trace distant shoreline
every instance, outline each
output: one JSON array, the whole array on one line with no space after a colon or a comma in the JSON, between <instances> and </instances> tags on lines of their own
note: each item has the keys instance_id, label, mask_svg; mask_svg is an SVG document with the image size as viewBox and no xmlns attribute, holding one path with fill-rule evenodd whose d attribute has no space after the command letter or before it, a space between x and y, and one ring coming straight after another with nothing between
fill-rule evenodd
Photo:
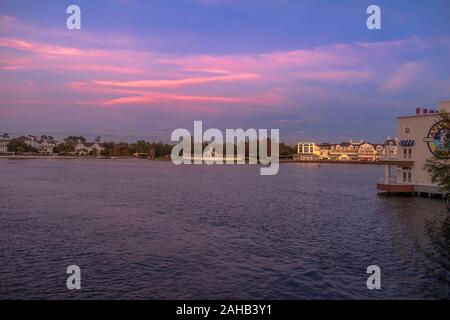
<instances>
[{"instance_id":1,"label":"distant shoreline","mask_svg":"<svg viewBox=\"0 0 450 320\"><path fill-rule=\"evenodd\" d=\"M283 163L301 163L322 164L345 164L364 165L384 165L385 163L381 161L375 162L352 161L343 160L279 160L280 164Z\"/></svg>"},{"instance_id":2,"label":"distant shoreline","mask_svg":"<svg viewBox=\"0 0 450 320\"><path fill-rule=\"evenodd\" d=\"M67 160L146 160L163 161L170 160L170 158L156 158L152 159L132 157L91 157L69 156L37 156L39 155L33 156L19 156L0 156L0 161L1 159L12 160L46 160L50 159Z\"/></svg>"},{"instance_id":3,"label":"distant shoreline","mask_svg":"<svg viewBox=\"0 0 450 320\"><path fill-rule=\"evenodd\" d=\"M153 159L132 157L90 157L68 156L45 156L41 155L29 156L30 155L22 156L13 156L0 156L0 160L46 160L50 159L65 160L140 160L163 161L170 161L170 158L157 158ZM372 162L360 162L356 161L336 160L338 161L330 160L294 160L280 159L279 164L294 163L299 163L322 164L343 164L366 165L384 165L384 161Z\"/></svg>"}]
</instances>

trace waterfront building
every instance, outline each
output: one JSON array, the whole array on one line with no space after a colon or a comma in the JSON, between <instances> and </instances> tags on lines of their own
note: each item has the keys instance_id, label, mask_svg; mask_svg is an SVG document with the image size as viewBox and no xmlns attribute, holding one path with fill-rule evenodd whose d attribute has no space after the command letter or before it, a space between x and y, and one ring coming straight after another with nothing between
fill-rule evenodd
<instances>
[{"instance_id":1,"label":"waterfront building","mask_svg":"<svg viewBox=\"0 0 450 320\"><path fill-rule=\"evenodd\" d=\"M85 145L88 151L88 153L95 153L96 155L100 155L103 150L104 152L104 147L99 144L100 143L94 142L86 142Z\"/></svg>"},{"instance_id":2,"label":"waterfront building","mask_svg":"<svg viewBox=\"0 0 450 320\"><path fill-rule=\"evenodd\" d=\"M381 158L385 151L385 145L381 144L364 143L358 147L358 161L365 162L372 162L379 161Z\"/></svg>"},{"instance_id":3,"label":"waterfront building","mask_svg":"<svg viewBox=\"0 0 450 320\"><path fill-rule=\"evenodd\" d=\"M331 145L330 151L329 155L331 160L352 161L358 161L358 153L359 147L362 143L362 141L360 142L354 142L351 140L348 142L343 142L339 144L335 145Z\"/></svg>"},{"instance_id":4,"label":"waterfront building","mask_svg":"<svg viewBox=\"0 0 450 320\"><path fill-rule=\"evenodd\" d=\"M439 119L438 111L417 108L415 115L398 117L397 122L398 150L395 157L388 159L383 159L386 163L384 177L377 186L378 190L388 192L442 194L443 193L436 184L432 183L431 178L425 167L426 160L434 157L434 152L437 148L442 149L450 134L448 130L444 132L436 126ZM439 111L450 112L450 101L439 102Z\"/></svg>"},{"instance_id":5,"label":"waterfront building","mask_svg":"<svg viewBox=\"0 0 450 320\"><path fill-rule=\"evenodd\" d=\"M45 140L40 141L38 149L39 154L44 155L51 155L53 154L53 150L56 145L55 141L51 140L43 139Z\"/></svg>"},{"instance_id":6,"label":"waterfront building","mask_svg":"<svg viewBox=\"0 0 450 320\"><path fill-rule=\"evenodd\" d=\"M75 147L75 154L78 155L88 155L93 153L99 156L104 149L105 148L96 142L87 142L83 143L79 142Z\"/></svg>"},{"instance_id":7,"label":"waterfront building","mask_svg":"<svg viewBox=\"0 0 450 320\"><path fill-rule=\"evenodd\" d=\"M330 160L330 156L331 144L327 143L323 143L319 145L320 151L320 159L325 160Z\"/></svg>"},{"instance_id":8,"label":"waterfront building","mask_svg":"<svg viewBox=\"0 0 450 320\"><path fill-rule=\"evenodd\" d=\"M7 148L9 141L10 143L10 139L5 137L0 137L0 154L6 154L8 151L8 146Z\"/></svg>"},{"instance_id":9,"label":"waterfront building","mask_svg":"<svg viewBox=\"0 0 450 320\"><path fill-rule=\"evenodd\" d=\"M376 154L375 155L375 161L379 161L381 158L383 154L385 149L385 145L383 144L376 144L375 147Z\"/></svg>"},{"instance_id":10,"label":"waterfront building","mask_svg":"<svg viewBox=\"0 0 450 320\"><path fill-rule=\"evenodd\" d=\"M380 159L381 161L388 160L396 159L397 157L398 143L398 138L392 139L388 137L385 142L384 145L384 149L381 155Z\"/></svg>"},{"instance_id":11,"label":"waterfront building","mask_svg":"<svg viewBox=\"0 0 450 320\"><path fill-rule=\"evenodd\" d=\"M22 136L18 138L21 141L27 145L36 149L39 149L40 144L37 137L33 135L29 135L25 136Z\"/></svg>"},{"instance_id":12,"label":"waterfront building","mask_svg":"<svg viewBox=\"0 0 450 320\"><path fill-rule=\"evenodd\" d=\"M367 143L364 143L358 147L358 161L365 162L372 162L377 160L377 150L375 146L371 144Z\"/></svg>"},{"instance_id":13,"label":"waterfront building","mask_svg":"<svg viewBox=\"0 0 450 320\"><path fill-rule=\"evenodd\" d=\"M317 160L321 159L321 150L319 146L318 146L313 142L299 142L298 145L298 150L297 159L300 160Z\"/></svg>"},{"instance_id":14,"label":"waterfront building","mask_svg":"<svg viewBox=\"0 0 450 320\"><path fill-rule=\"evenodd\" d=\"M293 158L297 160L322 160L345 161L353 161L372 162L379 161L385 151L385 144L376 144L366 143L362 140L356 141L351 140L348 142L343 142L339 144L334 144L326 143L316 144L313 142L302 142L298 143L298 153ZM389 149L392 154L394 148Z\"/></svg>"},{"instance_id":15,"label":"waterfront building","mask_svg":"<svg viewBox=\"0 0 450 320\"><path fill-rule=\"evenodd\" d=\"M79 143L75 146L74 151L75 149L75 154L78 155L85 155L87 154L87 150L86 146L82 143Z\"/></svg>"}]
</instances>

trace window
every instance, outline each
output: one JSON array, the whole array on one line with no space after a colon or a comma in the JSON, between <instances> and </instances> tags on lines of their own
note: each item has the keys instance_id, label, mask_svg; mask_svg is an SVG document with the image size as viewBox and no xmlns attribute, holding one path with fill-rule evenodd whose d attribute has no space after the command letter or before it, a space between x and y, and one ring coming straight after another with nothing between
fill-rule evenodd
<instances>
[{"instance_id":1,"label":"window","mask_svg":"<svg viewBox=\"0 0 450 320\"><path fill-rule=\"evenodd\" d=\"M403 171L402 173L403 183L412 183L412 172L410 167L403 167L402 170Z\"/></svg>"},{"instance_id":2,"label":"window","mask_svg":"<svg viewBox=\"0 0 450 320\"><path fill-rule=\"evenodd\" d=\"M403 175L403 183L411 183L412 179L412 173L410 172L405 172L404 170Z\"/></svg>"},{"instance_id":3,"label":"window","mask_svg":"<svg viewBox=\"0 0 450 320\"><path fill-rule=\"evenodd\" d=\"M412 159L412 148L403 148L403 159Z\"/></svg>"}]
</instances>

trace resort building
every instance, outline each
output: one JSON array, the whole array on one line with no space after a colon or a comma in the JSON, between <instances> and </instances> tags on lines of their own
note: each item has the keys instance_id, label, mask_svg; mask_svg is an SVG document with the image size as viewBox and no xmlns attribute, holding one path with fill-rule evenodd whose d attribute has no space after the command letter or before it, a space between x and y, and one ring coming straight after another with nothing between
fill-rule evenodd
<instances>
[{"instance_id":1,"label":"resort building","mask_svg":"<svg viewBox=\"0 0 450 320\"><path fill-rule=\"evenodd\" d=\"M387 192L443 194L436 184L432 183L431 178L425 167L426 160L432 158L436 149L442 150L450 137L450 128L444 130L438 126L439 117L438 111L416 108L416 115L397 117L398 150L396 155L388 159L386 154L384 160L386 163L384 177L377 186L378 190ZM450 112L450 101L447 101L439 103L439 111Z\"/></svg>"},{"instance_id":2,"label":"resort building","mask_svg":"<svg viewBox=\"0 0 450 320\"><path fill-rule=\"evenodd\" d=\"M6 154L8 151L8 146L7 148L9 141L10 143L10 139L5 137L0 137L0 154Z\"/></svg>"},{"instance_id":3,"label":"resort building","mask_svg":"<svg viewBox=\"0 0 450 320\"><path fill-rule=\"evenodd\" d=\"M40 143L37 136L32 135L28 135L26 136L22 136L18 138L18 139L22 141L27 145L36 149L39 149Z\"/></svg>"},{"instance_id":4,"label":"resort building","mask_svg":"<svg viewBox=\"0 0 450 320\"><path fill-rule=\"evenodd\" d=\"M46 139L42 141L39 144L38 150L39 154L44 155L52 155L53 153L54 148L56 145L55 141Z\"/></svg>"},{"instance_id":5,"label":"resort building","mask_svg":"<svg viewBox=\"0 0 450 320\"><path fill-rule=\"evenodd\" d=\"M100 155L101 153L104 149L99 143L95 142L87 142L83 143L78 143L75 147L75 154L78 155L89 155L91 154Z\"/></svg>"},{"instance_id":6,"label":"resort building","mask_svg":"<svg viewBox=\"0 0 450 320\"><path fill-rule=\"evenodd\" d=\"M298 144L298 152L297 159L300 160L316 160L321 159L321 150L319 146L318 146L313 142L301 142L299 143Z\"/></svg>"},{"instance_id":7,"label":"resort building","mask_svg":"<svg viewBox=\"0 0 450 320\"><path fill-rule=\"evenodd\" d=\"M378 144L375 146L376 152L376 157L375 161L380 161L381 158L385 152L385 145L383 144Z\"/></svg>"},{"instance_id":8,"label":"resort building","mask_svg":"<svg viewBox=\"0 0 450 320\"><path fill-rule=\"evenodd\" d=\"M373 144L362 141L364 140L355 141L351 140L348 142L343 142L339 144L334 144L324 143L316 145L314 142L302 142L298 143L298 153L294 157L295 160L305 160L309 161L316 160L348 161L372 162L379 161L386 152L385 149L385 144ZM397 145L394 140L389 139L385 142L388 143L388 152L391 156L396 155Z\"/></svg>"},{"instance_id":9,"label":"resort building","mask_svg":"<svg viewBox=\"0 0 450 320\"><path fill-rule=\"evenodd\" d=\"M380 160L384 161L385 160L389 160L396 159L397 157L398 143L398 139L392 139L389 137L388 137L385 142L384 145L384 149L382 154L380 158Z\"/></svg>"},{"instance_id":10,"label":"resort building","mask_svg":"<svg viewBox=\"0 0 450 320\"><path fill-rule=\"evenodd\" d=\"M331 160L352 161L358 161L358 154L359 146L363 143L362 141L358 142L354 142L351 140L348 142L344 142L336 145L332 145L330 151L329 155Z\"/></svg>"},{"instance_id":11,"label":"resort building","mask_svg":"<svg viewBox=\"0 0 450 320\"><path fill-rule=\"evenodd\" d=\"M376 161L377 157L377 153L376 149L373 145L368 143L365 143L358 147L358 161L367 162L371 162Z\"/></svg>"},{"instance_id":12,"label":"resort building","mask_svg":"<svg viewBox=\"0 0 450 320\"><path fill-rule=\"evenodd\" d=\"M330 160L330 156L331 144L327 143L323 143L319 145L320 151L320 158L323 160Z\"/></svg>"}]
</instances>

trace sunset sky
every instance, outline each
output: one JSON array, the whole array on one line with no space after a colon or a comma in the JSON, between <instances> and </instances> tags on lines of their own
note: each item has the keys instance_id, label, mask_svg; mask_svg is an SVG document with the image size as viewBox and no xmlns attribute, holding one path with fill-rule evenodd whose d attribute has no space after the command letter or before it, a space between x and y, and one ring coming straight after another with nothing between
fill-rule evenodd
<instances>
[{"instance_id":1,"label":"sunset sky","mask_svg":"<svg viewBox=\"0 0 450 320\"><path fill-rule=\"evenodd\" d=\"M131 140L138 138L169 140L171 131L178 127L192 128L194 120L203 120L204 127L231 128L279 128L282 140L292 143L298 140L339 142L352 138L363 138L373 142L382 142L384 138L395 134L395 116L414 113L416 107L435 107L439 100L450 100L450 1L349 1L251 0L129 0L47 1L0 0L0 132L8 132L12 135L27 133L44 133L60 136L82 134L118 140ZM366 7L376 3L382 8L382 30L368 30L366 26ZM82 30L66 29L66 7L72 4L80 5L82 13Z\"/></svg>"}]
</instances>

